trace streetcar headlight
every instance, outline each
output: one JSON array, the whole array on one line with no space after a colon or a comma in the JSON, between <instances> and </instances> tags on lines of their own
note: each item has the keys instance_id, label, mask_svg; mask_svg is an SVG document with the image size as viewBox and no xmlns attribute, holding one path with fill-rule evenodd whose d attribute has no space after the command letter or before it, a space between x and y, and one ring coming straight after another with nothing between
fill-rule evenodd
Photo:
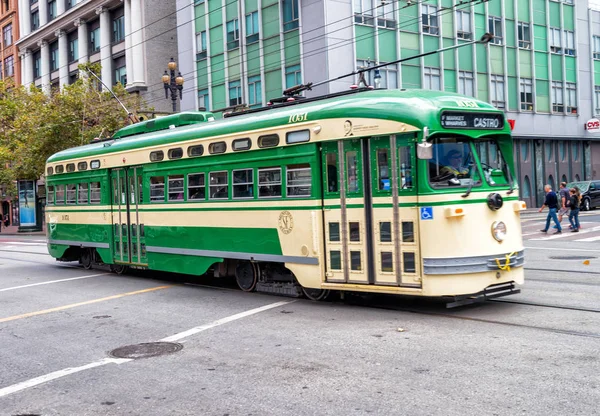
<instances>
[{"instance_id":1,"label":"streetcar headlight","mask_svg":"<svg viewBox=\"0 0 600 416\"><path fill-rule=\"evenodd\" d=\"M492 234L494 238L495 239L500 242L503 241L506 235L506 231L507 231L505 223L504 224L501 220L500 222L494 222L492 225Z\"/></svg>"}]
</instances>

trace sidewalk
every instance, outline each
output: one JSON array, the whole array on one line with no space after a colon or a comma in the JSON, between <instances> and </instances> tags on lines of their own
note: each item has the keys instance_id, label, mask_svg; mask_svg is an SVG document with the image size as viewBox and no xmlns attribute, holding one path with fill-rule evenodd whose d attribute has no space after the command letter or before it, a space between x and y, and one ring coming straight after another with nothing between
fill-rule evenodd
<instances>
[{"instance_id":1,"label":"sidewalk","mask_svg":"<svg viewBox=\"0 0 600 416\"><path fill-rule=\"evenodd\" d=\"M43 229L43 231L33 232L18 232L18 226L10 226L7 228L3 226L2 226L0 234L0 238L3 235L41 235L45 236L46 234L46 227L44 224Z\"/></svg>"}]
</instances>

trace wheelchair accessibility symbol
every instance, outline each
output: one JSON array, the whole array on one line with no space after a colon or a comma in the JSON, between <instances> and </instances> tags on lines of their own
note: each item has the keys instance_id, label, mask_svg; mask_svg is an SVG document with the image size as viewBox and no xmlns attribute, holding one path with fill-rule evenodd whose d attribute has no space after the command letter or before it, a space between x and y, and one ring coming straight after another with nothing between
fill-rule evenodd
<instances>
[{"instance_id":1,"label":"wheelchair accessibility symbol","mask_svg":"<svg viewBox=\"0 0 600 416\"><path fill-rule=\"evenodd\" d=\"M432 220L433 218L433 208L431 207L421 207L420 210L420 214L421 220Z\"/></svg>"}]
</instances>

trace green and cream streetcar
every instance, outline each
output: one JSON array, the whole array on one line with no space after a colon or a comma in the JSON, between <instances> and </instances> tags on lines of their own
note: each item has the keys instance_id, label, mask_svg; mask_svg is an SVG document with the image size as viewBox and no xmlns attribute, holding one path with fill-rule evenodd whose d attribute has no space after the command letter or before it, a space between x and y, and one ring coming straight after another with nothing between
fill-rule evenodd
<instances>
[{"instance_id":1,"label":"green and cream streetcar","mask_svg":"<svg viewBox=\"0 0 600 416\"><path fill-rule=\"evenodd\" d=\"M452 305L518 292L516 284L523 284L523 247L519 217L523 208L514 179L511 130L502 112L483 102L450 93L420 90L361 90L312 99L296 99L217 120L209 112L182 113L129 126L118 131L110 140L66 150L47 159L47 202L48 245L50 254L63 261L79 260L86 269L96 263L110 264L116 273L132 267L196 275L235 276L241 289L321 299L331 290L369 292L448 298Z\"/></svg>"}]
</instances>

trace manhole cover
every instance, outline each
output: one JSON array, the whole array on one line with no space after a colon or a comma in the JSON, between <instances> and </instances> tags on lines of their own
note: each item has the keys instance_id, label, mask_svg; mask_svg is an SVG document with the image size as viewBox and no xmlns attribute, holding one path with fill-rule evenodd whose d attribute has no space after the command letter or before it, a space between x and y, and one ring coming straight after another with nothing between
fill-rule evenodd
<instances>
[{"instance_id":1,"label":"manhole cover","mask_svg":"<svg viewBox=\"0 0 600 416\"><path fill-rule=\"evenodd\" d=\"M594 259L598 257L590 256L552 256L548 257L551 259L562 260L583 260Z\"/></svg>"},{"instance_id":2,"label":"manhole cover","mask_svg":"<svg viewBox=\"0 0 600 416\"><path fill-rule=\"evenodd\" d=\"M109 354L116 358L124 358L135 359L153 357L174 353L181 350L184 346L178 343L164 342L155 342L151 343L146 343L124 346L111 351Z\"/></svg>"}]
</instances>

